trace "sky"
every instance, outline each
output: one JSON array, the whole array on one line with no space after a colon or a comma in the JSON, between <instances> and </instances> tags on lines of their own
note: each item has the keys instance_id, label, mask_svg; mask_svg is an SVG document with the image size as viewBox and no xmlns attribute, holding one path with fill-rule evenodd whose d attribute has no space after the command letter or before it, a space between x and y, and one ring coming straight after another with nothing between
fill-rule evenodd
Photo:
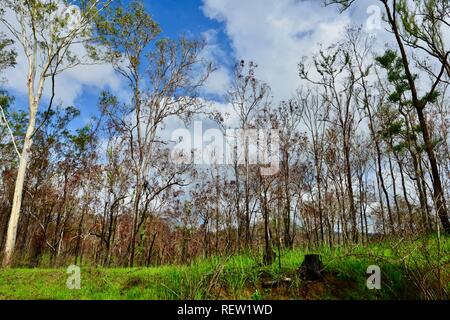
<instances>
[{"instance_id":1,"label":"sky","mask_svg":"<svg viewBox=\"0 0 450 320\"><path fill-rule=\"evenodd\" d=\"M366 31L376 36L382 44L386 33L380 28L371 28L368 24L376 15L373 5L378 4L378 0L360 0L357 5L340 15L336 7L324 7L321 0L152 0L144 2L148 11L160 26L164 37L176 38L182 35L205 39L207 44L202 53L205 57L213 62L217 69L211 76L202 92L205 98L216 101L222 108L223 99L229 87L233 64L242 59L257 62L258 67L256 76L270 85L275 101L290 98L301 84L297 67L303 56L310 56L318 50L321 45L325 47L337 41L342 37L345 27L349 25L362 25ZM83 66L69 70L57 78L57 90L56 102L66 105L74 105L83 111L80 122L87 121L91 113L95 113L99 91L107 89L119 94L126 94L126 83L107 65ZM17 67L6 72L7 81L6 86L16 98L16 107L26 107L26 62L23 55L19 54ZM44 102L51 96L48 83L44 95ZM5 31L4 27L0 27L0 31Z\"/></svg>"}]
</instances>

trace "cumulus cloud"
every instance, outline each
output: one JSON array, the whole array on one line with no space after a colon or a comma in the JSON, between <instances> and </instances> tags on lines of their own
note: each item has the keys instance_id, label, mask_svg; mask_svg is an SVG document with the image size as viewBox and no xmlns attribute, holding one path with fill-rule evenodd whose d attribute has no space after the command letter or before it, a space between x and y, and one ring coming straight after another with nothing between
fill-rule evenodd
<instances>
[{"instance_id":1,"label":"cumulus cloud","mask_svg":"<svg viewBox=\"0 0 450 320\"><path fill-rule=\"evenodd\" d=\"M228 87L230 86L230 77L229 68L226 67L230 62L229 57L218 41L218 30L211 29L202 33L202 36L206 44L201 54L204 59L212 63L215 69L208 79L203 88L205 94L212 94L220 97L226 95Z\"/></svg>"},{"instance_id":2,"label":"cumulus cloud","mask_svg":"<svg viewBox=\"0 0 450 320\"><path fill-rule=\"evenodd\" d=\"M203 0L202 11L206 17L223 23L227 35L230 40L235 58L247 60L252 60L259 65L258 76L271 86L275 99L285 99L292 95L301 83L298 74L297 66L303 56L310 56L317 52L319 45L328 46L341 39L347 26L352 25L362 25L367 29L367 20L374 16L374 12L367 9L379 2L374 0L363 0L350 10L339 15L337 6L324 7L323 2L318 0L245 0ZM373 33L380 31L373 28L365 31Z\"/></svg>"}]
</instances>

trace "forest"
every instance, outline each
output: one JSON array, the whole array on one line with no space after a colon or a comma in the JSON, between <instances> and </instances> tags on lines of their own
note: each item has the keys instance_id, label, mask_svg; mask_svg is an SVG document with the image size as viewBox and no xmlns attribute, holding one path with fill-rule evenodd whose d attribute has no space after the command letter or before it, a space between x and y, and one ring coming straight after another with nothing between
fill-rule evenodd
<instances>
[{"instance_id":1,"label":"forest","mask_svg":"<svg viewBox=\"0 0 450 320\"><path fill-rule=\"evenodd\" d=\"M373 0L381 11L381 31L388 41L383 48L374 48L374 37L359 25L346 27L338 42L320 47L308 57L297 51L297 64L292 65L301 84L293 94L281 98L259 74L261 66L257 60L235 58L225 96L215 97L204 93L204 86L219 68L203 53L208 44L204 39L187 35L169 38L142 1L83 0L2 0L0 11L0 175L0 298L117 299L450 299L450 2L446 0ZM91 65L108 65L127 87L123 92L107 89L91 93L95 102L86 113L82 103L67 105L57 100L60 76ZM305 278L303 259L312 255L321 257L318 281ZM360 0L325 0L322 7L335 9L337 16L354 9ZM81 266L82 283L79 291L65 289L68 266ZM381 266L381 290L368 290L366 269L372 265ZM21 79L23 95L8 89L8 73L27 74ZM198 135L180 138L175 129L190 134L199 123L204 125ZM131 277L122 270L135 270ZM234 137L223 144L232 131Z\"/></svg>"}]
</instances>

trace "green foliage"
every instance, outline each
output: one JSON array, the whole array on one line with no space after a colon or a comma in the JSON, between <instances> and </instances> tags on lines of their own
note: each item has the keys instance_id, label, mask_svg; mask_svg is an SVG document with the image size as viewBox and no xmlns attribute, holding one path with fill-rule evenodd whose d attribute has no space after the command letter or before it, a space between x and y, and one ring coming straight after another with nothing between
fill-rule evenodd
<instances>
[{"instance_id":1,"label":"green foliage","mask_svg":"<svg viewBox=\"0 0 450 320\"><path fill-rule=\"evenodd\" d=\"M305 284L296 275L305 254L312 252L298 249L282 252L282 269L275 263L271 266L262 267L257 263L261 258L238 255L228 258L212 257L208 259L197 259L188 265L125 269L115 268L109 269L86 266L81 268L82 286L81 290L70 290L66 288L67 276L64 269L0 269L0 299L142 299L146 300L159 299L249 299L258 300L270 298L281 299L301 299L300 290ZM450 258L450 238L437 238L433 236L412 241L387 241L366 246L358 245L352 247L320 248L314 252L321 254L326 273L332 276L332 283L317 293L316 299L417 299L421 297L420 289L411 281L405 266L410 270L416 270L419 274L441 265ZM260 285L260 278L263 273L275 280L286 277L293 277L292 283L280 290L284 292L281 296L271 289L263 289ZM374 264L380 266L382 273L382 290L368 290L366 286L367 277L366 272L367 267ZM450 269L441 268L442 278L450 276Z\"/></svg>"},{"instance_id":2,"label":"green foliage","mask_svg":"<svg viewBox=\"0 0 450 320\"><path fill-rule=\"evenodd\" d=\"M10 97L6 91L0 90L0 107L2 107L4 111L5 112L6 112L11 103L13 98L11 96Z\"/></svg>"},{"instance_id":3,"label":"green foliage","mask_svg":"<svg viewBox=\"0 0 450 320\"><path fill-rule=\"evenodd\" d=\"M394 85L394 90L390 94L388 100L392 103L396 103L402 105L409 105L412 103L406 97L407 92L410 91L409 82L408 84L406 73L405 75L404 67L402 59L398 56L396 52L392 50L387 50L383 55L375 58L376 62L387 72L387 78L390 83Z\"/></svg>"},{"instance_id":4,"label":"green foliage","mask_svg":"<svg viewBox=\"0 0 450 320\"><path fill-rule=\"evenodd\" d=\"M418 39L417 37L420 33L420 28L419 24L416 20L416 14L415 10L411 10L411 9L408 5L408 1L404 0L398 1L396 9L400 17L402 24L402 26L407 33L411 35L415 35L414 41L412 42L416 43ZM415 4L417 5L419 1L415 0ZM426 0L432 3L432 0Z\"/></svg>"},{"instance_id":5,"label":"green foliage","mask_svg":"<svg viewBox=\"0 0 450 320\"><path fill-rule=\"evenodd\" d=\"M252 300L263 300L263 296L259 290L258 289L252 294L251 299Z\"/></svg>"},{"instance_id":6,"label":"green foliage","mask_svg":"<svg viewBox=\"0 0 450 320\"><path fill-rule=\"evenodd\" d=\"M76 130L76 134L72 135L70 135L70 139L79 152L83 153L87 148L87 146L90 141L92 136L91 132L91 128L90 124Z\"/></svg>"},{"instance_id":7,"label":"green foliage","mask_svg":"<svg viewBox=\"0 0 450 320\"><path fill-rule=\"evenodd\" d=\"M4 34L0 33L0 73L6 68L14 66L16 63L16 54L15 50L11 48L14 42L10 39L5 38Z\"/></svg>"},{"instance_id":8,"label":"green foliage","mask_svg":"<svg viewBox=\"0 0 450 320\"><path fill-rule=\"evenodd\" d=\"M392 90L389 94L386 105L382 108L383 120L381 124L381 136L389 141L394 152L403 152L405 149L413 147L419 153L424 152L424 147L418 140L422 130L420 124L410 123L410 131L405 128L405 120L401 113L405 114L409 110L413 107L410 91L410 87L407 78L402 60L394 50L387 50L383 55L375 58L379 66L386 70L388 80L392 86ZM429 102L435 102L439 96L439 92L433 91L423 98L421 102L424 105ZM414 79L418 76L413 75Z\"/></svg>"},{"instance_id":9,"label":"green foliage","mask_svg":"<svg viewBox=\"0 0 450 320\"><path fill-rule=\"evenodd\" d=\"M125 58L130 65L135 69L139 68L142 52L161 31L158 25L147 12L144 5L141 1L133 1L125 7L119 3L115 7L110 6L96 21L97 37L98 42L108 49L106 59L115 64Z\"/></svg>"},{"instance_id":10,"label":"green foliage","mask_svg":"<svg viewBox=\"0 0 450 320\"><path fill-rule=\"evenodd\" d=\"M407 148L407 144L405 142L401 142L399 143L394 145L393 147L393 151L397 153L401 153L402 152Z\"/></svg>"},{"instance_id":11,"label":"green foliage","mask_svg":"<svg viewBox=\"0 0 450 320\"><path fill-rule=\"evenodd\" d=\"M404 125L404 121L403 119L399 119L391 122L387 123L386 127L383 132L383 136L384 138L388 138L393 137L402 133L402 129Z\"/></svg>"}]
</instances>

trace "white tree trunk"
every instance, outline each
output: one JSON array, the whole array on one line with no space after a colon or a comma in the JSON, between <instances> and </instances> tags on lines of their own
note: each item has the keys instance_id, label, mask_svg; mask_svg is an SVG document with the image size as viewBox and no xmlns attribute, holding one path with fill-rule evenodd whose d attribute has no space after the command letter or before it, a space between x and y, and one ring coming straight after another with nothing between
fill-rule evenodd
<instances>
[{"instance_id":1,"label":"white tree trunk","mask_svg":"<svg viewBox=\"0 0 450 320\"><path fill-rule=\"evenodd\" d=\"M29 122L20 159L18 171L15 185L15 189L11 213L8 226L3 262L3 266L7 267L11 266L15 245L22 201L22 197L25 177L29 158L30 151L32 144L32 138L35 128L37 109L38 104L34 99L30 99L33 103L30 107Z\"/></svg>"}]
</instances>

